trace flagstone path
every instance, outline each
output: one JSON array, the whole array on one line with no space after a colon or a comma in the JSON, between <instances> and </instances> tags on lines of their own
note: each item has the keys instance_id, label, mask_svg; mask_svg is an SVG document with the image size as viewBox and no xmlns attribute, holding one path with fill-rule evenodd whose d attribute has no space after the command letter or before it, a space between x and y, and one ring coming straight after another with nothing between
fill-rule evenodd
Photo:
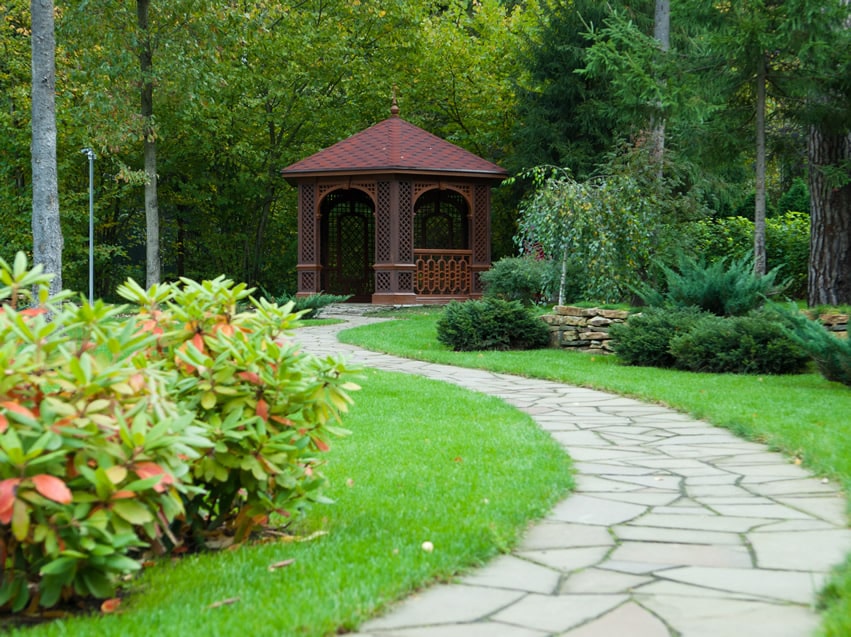
<instances>
[{"instance_id":1,"label":"flagstone path","mask_svg":"<svg viewBox=\"0 0 851 637\"><path fill-rule=\"evenodd\" d=\"M578 471L576 491L531 529L516 549L452 583L434 586L399 603L382 617L364 623L358 637L804 637L812 635L819 622L813 604L829 570L851 550L845 498L836 484L819 479L762 445L742 440L725 430L662 407L600 392L546 381L409 360L367 351L337 342L336 332L371 320L348 314L346 325L318 326L298 331L298 341L317 354L334 353L365 366L435 378L499 397L529 414L567 449Z\"/></svg>"}]
</instances>

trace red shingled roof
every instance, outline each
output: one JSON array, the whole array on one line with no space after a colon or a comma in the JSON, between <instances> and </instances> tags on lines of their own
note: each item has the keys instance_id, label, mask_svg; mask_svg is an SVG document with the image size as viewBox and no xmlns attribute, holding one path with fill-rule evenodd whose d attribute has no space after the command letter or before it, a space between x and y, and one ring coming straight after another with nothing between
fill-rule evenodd
<instances>
[{"instance_id":1,"label":"red shingled roof","mask_svg":"<svg viewBox=\"0 0 851 637\"><path fill-rule=\"evenodd\" d=\"M283 176L289 179L301 177L334 174L353 174L399 172L477 176L494 179L504 179L508 173L499 166L483 159L404 120L395 114L389 118L353 135L282 170Z\"/></svg>"}]
</instances>

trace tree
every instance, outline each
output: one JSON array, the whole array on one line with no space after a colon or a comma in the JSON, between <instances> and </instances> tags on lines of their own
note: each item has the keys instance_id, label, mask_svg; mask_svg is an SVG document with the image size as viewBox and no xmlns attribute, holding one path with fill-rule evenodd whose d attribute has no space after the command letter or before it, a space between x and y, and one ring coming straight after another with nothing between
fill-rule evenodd
<instances>
[{"instance_id":1,"label":"tree","mask_svg":"<svg viewBox=\"0 0 851 637\"><path fill-rule=\"evenodd\" d=\"M33 197L32 206L33 256L34 263L42 265L47 273L54 275L50 285L50 293L54 294L62 290L62 256L63 240L60 223L56 153L55 74L54 8L52 0L31 0L32 32L32 166Z\"/></svg>"},{"instance_id":2,"label":"tree","mask_svg":"<svg viewBox=\"0 0 851 637\"><path fill-rule=\"evenodd\" d=\"M146 282L148 287L160 283L160 244L159 209L157 191L157 156L156 133L153 124L153 48L149 25L149 16L150 0L137 0L138 54L141 82L140 99L142 126L145 184L146 252Z\"/></svg>"},{"instance_id":3,"label":"tree","mask_svg":"<svg viewBox=\"0 0 851 637\"><path fill-rule=\"evenodd\" d=\"M526 34L527 41L523 51L525 73L520 77L517 92L517 114L515 118L513 169L520 170L543 164L567 167L579 180L592 174L606 153L611 151L618 137L631 133L629 124L612 105L613 90L611 78L602 74L589 75L578 73L588 65L587 52L594 42L593 34L612 13L609 4L591 0L550 0L542 3L538 24Z\"/></svg>"},{"instance_id":4,"label":"tree","mask_svg":"<svg viewBox=\"0 0 851 637\"><path fill-rule=\"evenodd\" d=\"M809 87L806 117L808 121L808 160L811 207L810 256L808 272L808 302L811 307L821 304L839 305L851 303L851 81L851 4L846 0L839 0L821 7L810 7L807 17L818 25L819 38L815 40L819 45L809 48L804 59L817 82Z\"/></svg>"},{"instance_id":5,"label":"tree","mask_svg":"<svg viewBox=\"0 0 851 637\"><path fill-rule=\"evenodd\" d=\"M670 0L656 0L654 16L654 37L659 43L659 47L663 54L668 52L670 48ZM657 104L658 111L651 120L652 156L661 177L662 174L665 143L665 121L660 100ZM664 77L660 81L664 84Z\"/></svg>"}]
</instances>

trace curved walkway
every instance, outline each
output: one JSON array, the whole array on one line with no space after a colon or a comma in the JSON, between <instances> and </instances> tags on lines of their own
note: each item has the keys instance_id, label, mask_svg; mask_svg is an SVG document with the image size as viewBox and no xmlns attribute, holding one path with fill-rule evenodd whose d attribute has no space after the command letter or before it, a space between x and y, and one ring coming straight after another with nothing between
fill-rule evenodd
<instances>
[{"instance_id":1,"label":"curved walkway","mask_svg":"<svg viewBox=\"0 0 851 637\"><path fill-rule=\"evenodd\" d=\"M805 637L811 635L820 622L812 606L831 566L840 562L851 547L845 500L837 485L817 478L762 445L742 440L727 431L662 407L600 392L546 381L409 360L367 351L337 342L336 332L371 320L347 314L347 324L306 328L298 332L298 340L310 351L320 354L334 353L365 366L435 378L499 397L529 414L570 452L577 470L577 490L531 530L516 549L452 584L438 585L410 597L384 615L361 626L360 637L737 637Z\"/></svg>"}]
</instances>

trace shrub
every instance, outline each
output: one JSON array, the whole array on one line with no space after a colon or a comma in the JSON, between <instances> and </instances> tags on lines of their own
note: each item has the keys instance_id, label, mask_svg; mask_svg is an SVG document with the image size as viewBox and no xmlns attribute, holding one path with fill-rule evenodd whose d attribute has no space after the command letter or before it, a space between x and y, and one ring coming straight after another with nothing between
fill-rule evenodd
<instances>
[{"instance_id":1,"label":"shrub","mask_svg":"<svg viewBox=\"0 0 851 637\"><path fill-rule=\"evenodd\" d=\"M790 281L786 293L794 298L805 298L806 294L809 247L809 216L804 212L790 211L766 220L766 246L767 268L771 270L783 265L782 273ZM706 255L711 262L724 258L731 260L746 258L753 253L754 223L743 217L728 217L719 219L699 221L690 225L689 236L693 244L692 248L696 254Z\"/></svg>"},{"instance_id":2,"label":"shrub","mask_svg":"<svg viewBox=\"0 0 851 637\"><path fill-rule=\"evenodd\" d=\"M125 307L68 303L69 291L49 298L48 280L39 267L29 270L21 253L11 267L0 259L0 351L0 507L0 604L17 612L33 600L47 607L74 596L110 597L119 576L139 569L140 550L147 546L161 552L185 543L189 534L223 533L239 541L273 514L292 515L307 501L319 499L318 453L328 448L328 435L344 433L333 424L349 403L348 369L332 359L320 360L302 353L286 334L296 319L290 308L257 301L253 312L236 312L237 303L248 297L248 290L225 280L157 286L146 292L130 280L121 291L141 306L138 315L127 317ZM35 285L38 294L31 308L19 309Z\"/></svg>"},{"instance_id":3,"label":"shrub","mask_svg":"<svg viewBox=\"0 0 851 637\"><path fill-rule=\"evenodd\" d=\"M512 301L519 301L524 304L529 305L552 302L553 292L558 284L558 264L551 260L537 258L533 256L504 257L492 265L491 269L481 274L481 278L485 286L485 296Z\"/></svg>"},{"instance_id":4,"label":"shrub","mask_svg":"<svg viewBox=\"0 0 851 637\"><path fill-rule=\"evenodd\" d=\"M719 316L741 316L763 305L767 298L779 294L786 285L775 283L779 267L761 276L754 275L752 261L749 257L729 261L725 258L708 265L702 260L693 259L685 255L680 255L677 270L661 265L666 281L666 290L660 291L647 287L636 291L648 305L664 307L696 307Z\"/></svg>"},{"instance_id":5,"label":"shrub","mask_svg":"<svg viewBox=\"0 0 851 637\"><path fill-rule=\"evenodd\" d=\"M318 318L327 306L337 303L344 303L352 296L348 295L336 295L323 293L319 293L304 297L300 297L293 295L285 294L270 300L279 305L285 305L292 303L292 312L299 314L302 318L309 319Z\"/></svg>"},{"instance_id":6,"label":"shrub","mask_svg":"<svg viewBox=\"0 0 851 637\"><path fill-rule=\"evenodd\" d=\"M641 313L630 316L625 324L613 324L610 328L610 334L614 342L614 350L622 361L631 365L665 367L673 367L674 358L670 351L670 343L673 338L689 331L696 322L708 314L696 308L656 308L650 307Z\"/></svg>"},{"instance_id":7,"label":"shrub","mask_svg":"<svg viewBox=\"0 0 851 637\"><path fill-rule=\"evenodd\" d=\"M180 410L172 397L177 375L148 364L146 354L155 339L116 319L119 307L64 304L67 293L48 299L48 279L38 267L28 272L22 252L11 267L0 259L0 299L6 299L0 314L0 450L0 604L18 612L34 597L47 608L72 595L104 597L112 596L118 576L141 568L130 554L169 535L169 524L183 512L183 499L195 492L186 482L190 461L211 445L203 430L193 422L193 414ZM17 301L29 295L30 285L39 290L35 306L19 310Z\"/></svg>"},{"instance_id":8,"label":"shrub","mask_svg":"<svg viewBox=\"0 0 851 637\"><path fill-rule=\"evenodd\" d=\"M803 371L808 361L807 354L784 331L782 326L765 313L739 317L706 316L694 324L689 331L672 339L670 347L677 368L698 372L721 373L775 374L799 373Z\"/></svg>"},{"instance_id":9,"label":"shrub","mask_svg":"<svg viewBox=\"0 0 851 637\"><path fill-rule=\"evenodd\" d=\"M187 500L188 529L199 543L210 533L227 534L241 541L257 527L265 525L274 512L289 519L309 501L322 500L318 490L324 480L318 471L319 453L328 450L329 435L348 433L333 424L351 403L347 392L358 387L348 381L349 371L342 363L331 359L319 360L303 352L288 336L297 320L290 303L286 306L250 299L246 286L221 278L200 283L183 279L180 286L163 284L146 291L132 281L119 288L119 295L139 305L138 325L144 329L158 334L158 345L151 360L178 374L177 399L205 426L215 447L191 465L192 482L203 489L201 495ZM251 312L236 312L236 308L248 297L255 307Z\"/></svg>"},{"instance_id":10,"label":"shrub","mask_svg":"<svg viewBox=\"0 0 851 637\"><path fill-rule=\"evenodd\" d=\"M787 308L774 304L770 308L782 320L788 335L814 360L819 371L826 379L851 386L851 339L837 337L819 323L806 317L798 311L796 307Z\"/></svg>"},{"instance_id":11,"label":"shrub","mask_svg":"<svg viewBox=\"0 0 851 637\"><path fill-rule=\"evenodd\" d=\"M437 323L438 340L455 351L530 349L545 347L549 342L549 332L544 322L534 316L517 301L507 301L499 299L488 298L481 300L473 300L462 303L454 301L447 305Z\"/></svg>"}]
</instances>

